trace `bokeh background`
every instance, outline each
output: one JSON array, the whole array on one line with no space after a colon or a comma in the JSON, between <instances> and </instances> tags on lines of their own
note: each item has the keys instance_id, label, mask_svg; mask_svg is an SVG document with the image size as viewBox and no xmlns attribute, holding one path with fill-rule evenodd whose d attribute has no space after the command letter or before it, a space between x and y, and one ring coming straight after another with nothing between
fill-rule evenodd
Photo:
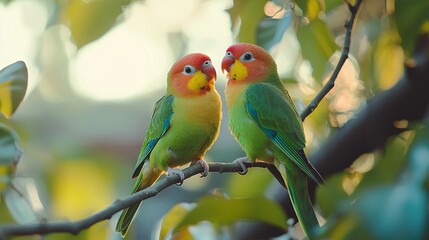
<instances>
[{"instance_id":1,"label":"bokeh background","mask_svg":"<svg viewBox=\"0 0 429 240\"><path fill-rule=\"evenodd\" d=\"M223 97L226 80L219 67L227 46L239 41L257 43L270 50L278 64L280 75L299 109L303 109L321 88L339 59L345 34L344 24L350 14L344 1L297 1L294 5L288 1L202 0L69 0L2 0L0 4L0 69L16 61L24 61L28 68L28 88L24 100L10 120L2 119L18 133L20 148L23 152L16 169L14 184L24 196L10 190L4 193L0 205L0 223L28 223L44 220L78 220L106 207L117 199L128 195L133 185L131 175L155 102L165 93L166 75L171 65L180 57L191 52L203 52L210 56L218 73L216 87ZM364 1L354 28L350 55L338 77L335 88L304 123L308 154L324 145L330 134L343 125L363 107L367 99L394 85L403 73L403 63L409 56L419 29L428 29L428 17L423 10L429 9L427 1L415 1L415 5L399 0ZM246 176L213 173L205 178L194 176L179 187L170 187L142 205L127 239L157 239L162 218L176 203L193 203L203 196L221 193L229 198L264 196L277 184L265 169L252 169ZM339 187L338 194L351 195L362 179L385 155L377 152L361 156L349 171L337 176L332 183ZM224 108L220 137L206 156L206 161L229 162L244 154L229 133L227 125L228 116ZM19 239L121 239L114 231L118 214L109 221L103 221L75 236L64 234L53 234L45 237L33 236ZM403 154L412 143L415 133L407 131L392 142L389 149L400 149ZM320 193L322 214L334 210L327 197ZM206 231L193 235L218 237L210 227L200 227Z\"/></svg>"}]
</instances>

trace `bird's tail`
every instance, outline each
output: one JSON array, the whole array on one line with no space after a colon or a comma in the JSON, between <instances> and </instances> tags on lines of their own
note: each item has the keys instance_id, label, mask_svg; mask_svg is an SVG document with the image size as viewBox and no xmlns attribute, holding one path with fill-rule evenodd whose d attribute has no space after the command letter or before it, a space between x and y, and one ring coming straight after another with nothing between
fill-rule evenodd
<instances>
[{"instance_id":1,"label":"bird's tail","mask_svg":"<svg viewBox=\"0 0 429 240\"><path fill-rule=\"evenodd\" d=\"M312 233L317 228L320 226L319 224L309 196L307 178L306 174L297 166L293 164L286 166L279 164L283 167L280 171L285 180L290 198L294 209L298 219L308 239L311 239Z\"/></svg>"},{"instance_id":2,"label":"bird's tail","mask_svg":"<svg viewBox=\"0 0 429 240\"><path fill-rule=\"evenodd\" d=\"M156 180L161 176L161 172L157 171L153 171L150 167L149 161L145 161L142 171L139 175L132 190L132 194L141 190L149 187L154 184ZM141 203L141 202L133 205L123 210L119 219L116 226L116 231L120 233L122 237L125 237L133 220L138 209Z\"/></svg>"}]
</instances>

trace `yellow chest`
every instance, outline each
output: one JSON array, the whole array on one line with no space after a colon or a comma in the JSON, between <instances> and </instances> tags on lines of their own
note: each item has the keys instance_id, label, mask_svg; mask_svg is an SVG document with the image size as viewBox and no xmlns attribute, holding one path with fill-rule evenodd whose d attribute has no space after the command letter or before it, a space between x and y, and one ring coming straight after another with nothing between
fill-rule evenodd
<instances>
[{"instance_id":1,"label":"yellow chest","mask_svg":"<svg viewBox=\"0 0 429 240\"><path fill-rule=\"evenodd\" d=\"M209 125L219 125L221 118L221 100L219 95L217 91L214 89L210 91L203 95L189 98L176 98L173 107L174 112L175 110L175 115L179 118L192 119L192 123L198 124Z\"/></svg>"},{"instance_id":2,"label":"yellow chest","mask_svg":"<svg viewBox=\"0 0 429 240\"><path fill-rule=\"evenodd\" d=\"M234 105L233 104L238 102L240 99L238 98L242 98L244 97L243 94L245 90L247 85L245 84L230 84L226 87L225 91L226 101L228 109L230 112L230 108Z\"/></svg>"}]
</instances>

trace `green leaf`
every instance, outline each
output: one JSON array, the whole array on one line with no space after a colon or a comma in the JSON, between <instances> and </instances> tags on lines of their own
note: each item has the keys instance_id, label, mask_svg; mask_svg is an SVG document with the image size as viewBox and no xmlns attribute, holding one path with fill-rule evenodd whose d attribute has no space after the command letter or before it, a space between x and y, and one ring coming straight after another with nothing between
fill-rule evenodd
<instances>
[{"instance_id":1,"label":"green leaf","mask_svg":"<svg viewBox=\"0 0 429 240\"><path fill-rule=\"evenodd\" d=\"M355 212L350 212L344 215L340 214L336 215L334 218L330 218L323 226L315 231L315 239L343 239L352 240L357 239L355 240L366 239L373 239L373 237L369 234L367 230L361 226L360 219Z\"/></svg>"},{"instance_id":2,"label":"green leaf","mask_svg":"<svg viewBox=\"0 0 429 240\"><path fill-rule=\"evenodd\" d=\"M287 229L287 218L282 208L276 203L264 197L243 198L237 199L225 199L217 197L204 197L197 202L197 206L190 211L188 213L177 225L174 231L177 231L189 226L196 224L202 221L210 221L214 226L218 227L231 224L240 221L259 221L274 225L280 228Z\"/></svg>"},{"instance_id":3,"label":"green leaf","mask_svg":"<svg viewBox=\"0 0 429 240\"><path fill-rule=\"evenodd\" d=\"M343 4L344 4L344 0L326 0L324 1L325 5L324 3L325 11L327 12Z\"/></svg>"},{"instance_id":4,"label":"green leaf","mask_svg":"<svg viewBox=\"0 0 429 240\"><path fill-rule=\"evenodd\" d=\"M195 207L195 204L184 203L180 203L172 207L169 211L164 217L162 223L162 225L160 231L160 235L159 239L167 239L167 237L170 233L170 232L183 218L191 209ZM188 239L192 236L191 235L187 228L182 230L174 234L174 238L175 240L182 239Z\"/></svg>"},{"instance_id":5,"label":"green leaf","mask_svg":"<svg viewBox=\"0 0 429 240\"><path fill-rule=\"evenodd\" d=\"M396 21L396 25L398 30L401 37L401 44L405 51L407 56L411 54L417 38L421 29L421 27L425 21L429 21L429 14L426 12L429 8L429 1L425 0L417 0L413 1L403 0L395 0L395 10L394 17Z\"/></svg>"},{"instance_id":6,"label":"green leaf","mask_svg":"<svg viewBox=\"0 0 429 240\"><path fill-rule=\"evenodd\" d=\"M325 73L328 59L332 56L331 55L338 49L329 30L325 22L320 20L316 20L298 30L298 39L301 45L302 53L305 59L309 60L312 66L313 70L313 76L317 79L321 80L324 73Z\"/></svg>"},{"instance_id":7,"label":"green leaf","mask_svg":"<svg viewBox=\"0 0 429 240\"><path fill-rule=\"evenodd\" d=\"M264 7L267 1L253 0L234 0L234 4L232 8L228 10L231 18L233 28L239 26L237 38L241 42L256 43L256 30L261 19L265 16L264 11ZM240 25L237 24L240 23Z\"/></svg>"},{"instance_id":8,"label":"green leaf","mask_svg":"<svg viewBox=\"0 0 429 240\"><path fill-rule=\"evenodd\" d=\"M227 181L226 187L228 191L232 198L252 197L259 196L263 196L267 188L274 180L274 178L267 169L258 168L254 168L247 173L244 180L243 175L234 174L228 178L228 183Z\"/></svg>"},{"instance_id":9,"label":"green leaf","mask_svg":"<svg viewBox=\"0 0 429 240\"><path fill-rule=\"evenodd\" d=\"M28 73L27 68L24 62L18 61L6 67L0 71L0 112L8 118L14 113L23 99L25 95L27 87L28 77Z\"/></svg>"},{"instance_id":10,"label":"green leaf","mask_svg":"<svg viewBox=\"0 0 429 240\"><path fill-rule=\"evenodd\" d=\"M322 5L321 1L317 0L296 0L296 4L304 11L304 15L311 21L317 20L319 15L319 12L322 11L323 6Z\"/></svg>"},{"instance_id":11,"label":"green leaf","mask_svg":"<svg viewBox=\"0 0 429 240\"><path fill-rule=\"evenodd\" d=\"M17 146L17 136L15 132L10 128L4 124L0 122L0 193L4 191L11 181L18 161L20 156L21 152Z\"/></svg>"},{"instance_id":12,"label":"green leaf","mask_svg":"<svg viewBox=\"0 0 429 240\"><path fill-rule=\"evenodd\" d=\"M323 216L330 216L341 207L345 205L351 201L349 197L342 187L343 180L349 175L345 172L340 173L335 175L327 179L327 181L316 189L316 195L317 203L321 211Z\"/></svg>"},{"instance_id":13,"label":"green leaf","mask_svg":"<svg viewBox=\"0 0 429 240\"><path fill-rule=\"evenodd\" d=\"M374 52L373 50L375 65L374 63L376 77L378 85L380 89L384 90L388 89L394 85L403 74L404 68L404 55L403 50L398 43L399 43L399 37L396 31L393 31L390 29L382 32L374 45Z\"/></svg>"},{"instance_id":14,"label":"green leaf","mask_svg":"<svg viewBox=\"0 0 429 240\"><path fill-rule=\"evenodd\" d=\"M285 16L280 19L275 19L268 17L264 18L258 25L256 36L256 41L258 45L262 47L268 51L274 46L279 43L283 36L285 32L291 24L292 20L292 15L291 11L286 11Z\"/></svg>"},{"instance_id":15,"label":"green leaf","mask_svg":"<svg viewBox=\"0 0 429 240\"><path fill-rule=\"evenodd\" d=\"M77 47L79 48L99 38L109 30L114 24L119 16L122 12L123 7L131 2L131 0L117 0L113 1L97 0L88 1L82 0L69 1L69 2L64 11L64 18L67 24L68 23Z\"/></svg>"}]
</instances>

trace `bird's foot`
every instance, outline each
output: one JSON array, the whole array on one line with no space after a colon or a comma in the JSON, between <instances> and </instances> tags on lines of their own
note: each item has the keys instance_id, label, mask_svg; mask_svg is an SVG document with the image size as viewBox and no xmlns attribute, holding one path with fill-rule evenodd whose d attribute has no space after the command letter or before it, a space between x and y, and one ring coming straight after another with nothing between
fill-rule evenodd
<instances>
[{"instance_id":1,"label":"bird's foot","mask_svg":"<svg viewBox=\"0 0 429 240\"><path fill-rule=\"evenodd\" d=\"M197 159L199 160L195 161L195 163L199 163L203 168L205 170L201 173L201 177L206 177L208 175L209 171L209 166L207 162L202 159Z\"/></svg>"},{"instance_id":2,"label":"bird's foot","mask_svg":"<svg viewBox=\"0 0 429 240\"><path fill-rule=\"evenodd\" d=\"M167 175L169 176L175 174L179 176L181 181L178 183L177 184L178 186L182 185L185 178L185 176L182 170L178 169L176 169L168 167L167 170Z\"/></svg>"},{"instance_id":3,"label":"bird's foot","mask_svg":"<svg viewBox=\"0 0 429 240\"><path fill-rule=\"evenodd\" d=\"M248 170L248 169L245 164L245 163L249 164L251 163L248 159L247 157L240 157L242 158L238 158L231 163L237 164L237 163L241 166L242 170L242 171L237 172L242 175L243 175L247 174Z\"/></svg>"}]
</instances>

